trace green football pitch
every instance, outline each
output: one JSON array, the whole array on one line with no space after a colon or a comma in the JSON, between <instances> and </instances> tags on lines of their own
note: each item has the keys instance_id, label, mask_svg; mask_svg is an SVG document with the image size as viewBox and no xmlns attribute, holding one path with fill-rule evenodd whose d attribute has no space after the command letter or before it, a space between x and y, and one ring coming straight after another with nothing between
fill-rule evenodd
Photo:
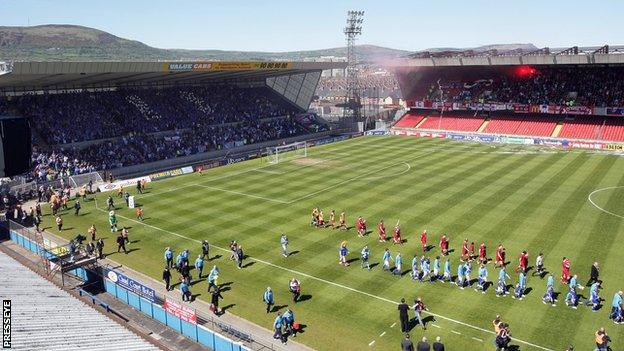
<instances>
[{"instance_id":1,"label":"green football pitch","mask_svg":"<svg viewBox=\"0 0 624 351\"><path fill-rule=\"evenodd\" d=\"M220 282L233 282L224 294L223 305L235 304L228 311L271 329L276 313L266 314L261 298L267 286L273 287L277 306L289 305L298 321L307 327L296 339L318 350L397 350L402 339L396 303L403 297L409 302L420 296L428 306L427 329L413 328L412 339L441 337L449 350L494 350L491 322L498 313L509 324L518 350L562 350L571 343L579 350L591 350L596 329L604 325L614 341L614 349L624 349L624 327L613 324L608 318L613 294L624 287L624 226L624 157L583 151L564 151L532 147L477 144L405 137L364 137L309 149L307 157L269 164L259 159L150 183L146 194L135 196L145 212L145 222L136 222L133 210L121 208L123 200L115 198L120 225L130 227L132 253L116 254L115 236L109 232L105 204L106 194L97 194L97 201L86 202L79 218L63 211L66 229L60 235L70 239L94 223L106 242L105 251L111 259L159 279L164 265L163 250L169 245L177 252L190 248L192 263L200 250L200 241L206 239L214 246L210 254L221 256L205 264L221 268ZM399 278L381 270L380 264L369 271L359 266L359 252L366 243L371 249L371 263L380 263L384 248L389 248L393 257L400 251L404 258L404 269L409 269L413 255L421 253L419 234L425 228L434 247L428 254L432 259L439 254L438 242L442 232L450 236L452 271L455 275L462 239L486 244L490 258L499 242L506 246L512 284L519 278L514 271L520 251L528 250L532 267L538 252L544 252L546 269L555 275L558 301L555 307L541 303L547 280L528 275L529 294L521 301L495 297L493 286L484 294L450 284L414 282L407 274ZM581 284L588 280L591 263L600 262L604 305L597 313L582 305L575 311L562 302L568 288L559 282L561 259L568 256ZM359 239L354 228L344 231L314 228L309 225L312 207L322 208L327 221L330 210L346 210L348 226L353 226L357 216L364 216L371 234ZM379 243L375 225L383 217L388 234L399 219L406 244ZM231 239L239 242L249 257L243 270L237 270L226 249ZM287 286L291 277L301 280L303 301L293 304ZM355 259L348 268L338 264L338 247L341 241L348 240L349 259ZM291 256L282 258L279 241L281 232L289 235ZM199 299L209 300L205 279L192 284L192 294L201 293ZM490 282L499 275L491 262L488 266ZM56 233L50 216L45 216L44 224ZM579 292L588 298L588 289Z\"/></svg>"}]
</instances>

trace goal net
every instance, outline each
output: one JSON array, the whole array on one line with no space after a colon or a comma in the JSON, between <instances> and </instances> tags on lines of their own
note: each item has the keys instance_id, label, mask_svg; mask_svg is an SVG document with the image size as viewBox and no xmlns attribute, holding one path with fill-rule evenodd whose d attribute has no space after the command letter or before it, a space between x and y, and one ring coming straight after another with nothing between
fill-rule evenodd
<instances>
[{"instance_id":1,"label":"goal net","mask_svg":"<svg viewBox=\"0 0 624 351\"><path fill-rule=\"evenodd\" d=\"M75 188L79 188L89 183L90 180L93 184L96 184L104 181L98 172L90 172L92 173L88 173L76 175L70 177L70 182L71 186Z\"/></svg>"},{"instance_id":2,"label":"goal net","mask_svg":"<svg viewBox=\"0 0 624 351\"><path fill-rule=\"evenodd\" d=\"M267 147L267 153L268 163L275 164L289 160L300 158L307 157L307 142L303 141L304 142L297 142L285 145L282 145L274 147Z\"/></svg>"}]
</instances>

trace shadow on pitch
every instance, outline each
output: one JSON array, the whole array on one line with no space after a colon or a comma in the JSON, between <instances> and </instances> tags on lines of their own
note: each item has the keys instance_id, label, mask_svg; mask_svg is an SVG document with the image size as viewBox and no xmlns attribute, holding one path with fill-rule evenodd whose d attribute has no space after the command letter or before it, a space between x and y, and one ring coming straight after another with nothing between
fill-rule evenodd
<instances>
[{"instance_id":1,"label":"shadow on pitch","mask_svg":"<svg viewBox=\"0 0 624 351\"><path fill-rule=\"evenodd\" d=\"M301 302L310 300L312 299L312 295L306 294L301 295L298 299L297 302Z\"/></svg>"}]
</instances>

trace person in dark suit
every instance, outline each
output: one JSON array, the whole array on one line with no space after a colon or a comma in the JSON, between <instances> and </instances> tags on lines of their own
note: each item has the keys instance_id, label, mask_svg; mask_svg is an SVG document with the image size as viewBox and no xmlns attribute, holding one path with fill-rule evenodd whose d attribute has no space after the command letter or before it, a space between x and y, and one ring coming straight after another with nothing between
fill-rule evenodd
<instances>
[{"instance_id":1,"label":"person in dark suit","mask_svg":"<svg viewBox=\"0 0 624 351\"><path fill-rule=\"evenodd\" d=\"M211 307L213 310L213 314L218 315L222 313L219 309L219 299L223 299L223 296L221 295L220 288L218 287L212 292L211 297Z\"/></svg>"},{"instance_id":2,"label":"person in dark suit","mask_svg":"<svg viewBox=\"0 0 624 351\"><path fill-rule=\"evenodd\" d=\"M423 337L421 341L417 343L416 351L431 351L431 347L429 343L428 342L426 337Z\"/></svg>"},{"instance_id":3,"label":"person in dark suit","mask_svg":"<svg viewBox=\"0 0 624 351\"><path fill-rule=\"evenodd\" d=\"M401 345L402 351L414 351L414 347L412 342L410 339L410 335L406 333L405 336L406 337L402 340Z\"/></svg>"},{"instance_id":4,"label":"person in dark suit","mask_svg":"<svg viewBox=\"0 0 624 351\"><path fill-rule=\"evenodd\" d=\"M401 302L398 306L400 320L401 326L401 331L405 333L408 332L409 328L409 319L408 315L409 307L405 302L405 298L401 298Z\"/></svg>"},{"instance_id":5,"label":"person in dark suit","mask_svg":"<svg viewBox=\"0 0 624 351\"><path fill-rule=\"evenodd\" d=\"M240 269L242 268L244 256L244 253L241 245L238 245L238 246L235 253L236 254L237 268Z\"/></svg>"},{"instance_id":6,"label":"person in dark suit","mask_svg":"<svg viewBox=\"0 0 624 351\"><path fill-rule=\"evenodd\" d=\"M433 347L433 351L445 351L445 349L444 345L441 341L441 340L440 336L437 336L435 341L432 346Z\"/></svg>"},{"instance_id":7,"label":"person in dark suit","mask_svg":"<svg viewBox=\"0 0 624 351\"><path fill-rule=\"evenodd\" d=\"M162 278L164 281L166 285L166 290L169 291L170 291L171 287L170 286L171 273L168 266L165 266L165 267L162 274Z\"/></svg>"},{"instance_id":8,"label":"person in dark suit","mask_svg":"<svg viewBox=\"0 0 624 351\"><path fill-rule=\"evenodd\" d=\"M590 278L587 284L585 285L590 286L594 283L597 282L603 283L599 280L599 269L598 262L594 262L592 266L591 267Z\"/></svg>"}]
</instances>

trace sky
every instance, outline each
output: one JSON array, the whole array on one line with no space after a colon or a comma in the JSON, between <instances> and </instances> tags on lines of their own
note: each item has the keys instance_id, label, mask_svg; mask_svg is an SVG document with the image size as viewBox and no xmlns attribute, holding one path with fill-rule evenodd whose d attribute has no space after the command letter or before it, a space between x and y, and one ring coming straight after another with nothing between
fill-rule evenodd
<instances>
[{"instance_id":1,"label":"sky","mask_svg":"<svg viewBox=\"0 0 624 351\"><path fill-rule=\"evenodd\" d=\"M0 26L19 26L49 24L72 24L93 27L127 39L137 40L158 48L207 49L253 51L289 51L327 48L344 46L345 41L342 32L348 10L365 10L362 36L357 42L413 51L438 47L473 47L488 44L519 43L532 43L539 47L596 46L606 44L624 44L623 0L497 0L384 0L289 0L238 0L204 1L118 0L95 1L83 0L0 0Z\"/></svg>"}]
</instances>

